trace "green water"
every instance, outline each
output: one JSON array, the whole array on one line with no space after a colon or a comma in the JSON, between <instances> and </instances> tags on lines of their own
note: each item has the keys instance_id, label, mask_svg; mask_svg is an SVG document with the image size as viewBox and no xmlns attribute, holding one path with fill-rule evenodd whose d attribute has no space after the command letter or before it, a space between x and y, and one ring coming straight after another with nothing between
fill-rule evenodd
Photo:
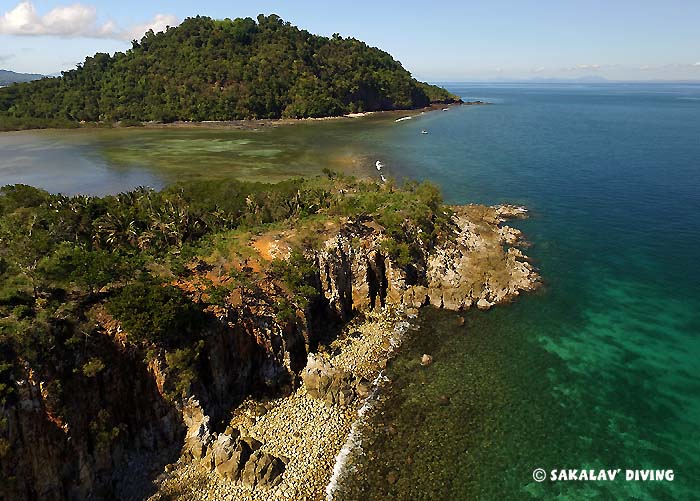
<instances>
[{"instance_id":1,"label":"green water","mask_svg":"<svg viewBox=\"0 0 700 501\"><path fill-rule=\"evenodd\" d=\"M469 500L474 499L700 499L700 272L697 243L700 238L700 86L629 85L553 86L463 85L450 88L464 97L488 100L496 105L431 114L387 132L387 168L411 178L427 178L440 185L449 201L494 203L508 201L529 205L532 219L516 223L535 245L526 251L540 269L546 287L490 312L467 312L465 327L457 327L454 314L425 310L387 374L394 383L383 390L381 400L365 422L363 442L339 487L337 499ZM619 469L623 470L614 481L550 481L551 469ZM625 480L625 469L674 470L674 480L646 482ZM435 362L425 369L418 364L422 353L433 354ZM548 478L539 484L532 477L534 468L544 468Z\"/></svg>"},{"instance_id":2,"label":"green water","mask_svg":"<svg viewBox=\"0 0 700 501\"><path fill-rule=\"evenodd\" d=\"M233 177L250 181L275 182L289 177L317 175L325 168L361 175L374 171L374 163L383 146L371 138L375 133L393 125L395 116L389 114L358 119L345 119L334 121L314 121L282 126L262 125L256 130L209 128L167 128L91 129L60 131L31 131L0 134L0 185L22 183L68 194L84 193L98 195L123 191L142 185L158 188L173 182L194 179L220 179Z\"/></svg>"}]
</instances>

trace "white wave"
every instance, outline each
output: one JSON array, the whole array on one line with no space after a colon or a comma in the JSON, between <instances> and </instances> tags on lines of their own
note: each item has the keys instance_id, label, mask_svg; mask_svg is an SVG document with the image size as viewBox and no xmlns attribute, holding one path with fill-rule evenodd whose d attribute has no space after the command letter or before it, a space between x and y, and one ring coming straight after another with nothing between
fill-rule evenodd
<instances>
[{"instance_id":1,"label":"white wave","mask_svg":"<svg viewBox=\"0 0 700 501\"><path fill-rule=\"evenodd\" d=\"M327 501L333 501L333 497L340 483L348 474L353 472L355 468L347 468L348 460L355 451L362 450L362 438L363 440L362 428L365 423L364 417L378 402L377 396L383 384L389 381L382 370L372 382L372 390L358 411L358 418L352 425L345 443L336 457L332 476L325 490ZM406 321L401 321L396 324L394 331L394 335L389 340L391 348L390 353L399 347L403 339L403 334L413 325Z\"/></svg>"},{"instance_id":2,"label":"white wave","mask_svg":"<svg viewBox=\"0 0 700 501\"><path fill-rule=\"evenodd\" d=\"M373 390L358 411L358 418L353 424L347 438L345 443L336 457L333 474L325 490L327 500L332 501L334 494L338 487L339 483L349 471L346 467L349 458L354 451L361 448L362 442L362 433L361 428L364 423L364 417L371 408L377 403L376 396L379 390L380 383L387 380L382 370L372 383Z\"/></svg>"}]
</instances>

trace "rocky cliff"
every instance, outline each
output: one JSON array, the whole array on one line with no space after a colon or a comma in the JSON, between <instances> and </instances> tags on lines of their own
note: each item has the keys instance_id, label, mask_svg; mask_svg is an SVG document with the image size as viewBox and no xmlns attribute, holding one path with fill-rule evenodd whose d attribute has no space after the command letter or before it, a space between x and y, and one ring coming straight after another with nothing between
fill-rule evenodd
<instances>
[{"instance_id":1,"label":"rocky cliff","mask_svg":"<svg viewBox=\"0 0 700 501\"><path fill-rule=\"evenodd\" d=\"M2 478L0 499L66 499L141 498L147 494L150 480L182 452L233 482L242 480L252 485L274 484L284 472L284 459L262 454L238 430L224 429L231 409L250 394L289 392L298 385L298 375L307 363L307 356L319 342L333 337L334 327L350 320L356 311L392 304L412 309L427 305L457 310L475 307L486 309L537 286L538 275L518 248L520 232L502 224L506 218L524 216L525 210L514 207L463 206L453 208L452 233L436 246L421 248L419 256L407 265L398 265L383 248L387 235L378 223L368 218L347 220L323 236L321 245L307 252L318 266L314 282L318 297L290 318L281 319L275 312L276 301L288 292L262 271L256 289L233 293L227 308L213 310L201 326L204 348L196 366L197 376L186 398L173 400L164 394L170 377L159 352L146 356L123 342L119 325L95 307L96 330L89 335L101 336L103 348L115 362L95 375L75 374L65 376L63 388L56 388L51 370L38 375L29 370L17 384L21 389L19 398L3 405L0 455ZM288 256L291 246L285 236L268 235L259 261Z\"/></svg>"},{"instance_id":2,"label":"rocky cliff","mask_svg":"<svg viewBox=\"0 0 700 501\"><path fill-rule=\"evenodd\" d=\"M453 234L435 248L422 248L420 257L408 266L399 266L383 252L381 243L386 237L382 228L372 221L355 221L344 226L335 237L325 242L318 258L323 295L342 318L347 318L354 309L372 308L386 303L401 304L414 308L427 305L454 310L465 310L474 305L486 310L497 303L501 303L537 286L539 278L535 270L518 248L522 235L520 231L502 224L506 219L526 216L526 209L512 206L461 206L453 208Z\"/></svg>"}]
</instances>

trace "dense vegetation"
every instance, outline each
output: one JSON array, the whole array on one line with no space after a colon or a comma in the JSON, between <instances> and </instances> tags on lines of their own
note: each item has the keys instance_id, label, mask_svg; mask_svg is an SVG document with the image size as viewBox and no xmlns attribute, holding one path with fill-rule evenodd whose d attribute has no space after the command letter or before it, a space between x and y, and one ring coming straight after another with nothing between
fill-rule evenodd
<instances>
[{"instance_id":1,"label":"dense vegetation","mask_svg":"<svg viewBox=\"0 0 700 501\"><path fill-rule=\"evenodd\" d=\"M284 22L276 15L260 16L256 19L215 20L205 17L188 18L179 26L157 34L150 31L126 53L95 54L74 70L64 72L61 78L50 78L0 89L0 127L10 128L27 120L46 120L100 122L127 120L150 121L191 121L289 117L293 118L331 116L364 111L416 108L426 106L432 101L450 101L456 98L443 89L416 81L400 64L385 52L352 38L316 36Z\"/></svg>"},{"instance_id":2,"label":"dense vegetation","mask_svg":"<svg viewBox=\"0 0 700 501\"><path fill-rule=\"evenodd\" d=\"M448 210L442 205L438 191L430 185L409 184L402 188L347 178L328 172L326 177L304 180L291 180L272 185L236 182L197 182L173 186L161 192L141 189L113 196L98 197L54 195L22 184L0 188L0 407L16 400L15 381L29 370L49 380L95 376L111 363L104 349L105 336L99 334L104 327L105 316L118 320L126 334L125 342L148 357L164 352L169 368L178 376L169 390L175 396L187 392L196 377L194 365L201 350L206 322L212 319L212 307L228 307L227 298L234 288L260 294L261 282L279 282L286 295L277 304L279 320L290 320L316 296L313 262L306 256L319 243L314 225L348 217L372 217L387 229L387 250L404 264L416 259L417 246L435 245L449 223ZM227 283L213 283L196 267L250 251L250 235L279 227L294 229L299 238L289 261L274 261L256 274L249 268L228 271ZM260 272L269 278L261 281Z\"/></svg>"}]
</instances>

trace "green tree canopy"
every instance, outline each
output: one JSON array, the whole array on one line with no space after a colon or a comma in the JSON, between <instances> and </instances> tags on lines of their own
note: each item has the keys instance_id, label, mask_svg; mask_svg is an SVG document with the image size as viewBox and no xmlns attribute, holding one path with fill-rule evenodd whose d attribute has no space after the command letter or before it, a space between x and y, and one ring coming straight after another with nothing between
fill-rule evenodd
<instances>
[{"instance_id":1,"label":"green tree canopy","mask_svg":"<svg viewBox=\"0 0 700 501\"><path fill-rule=\"evenodd\" d=\"M456 98L443 89L416 81L390 54L352 38L315 36L273 15L256 18L214 20L207 17L188 18L179 26L157 34L149 31L127 51L113 54L97 53L60 77L13 85L0 90L0 119L13 128L24 121L31 127L84 121L192 121L290 117L294 118L332 116L352 112L415 108L426 106L432 101L450 102Z\"/></svg>"}]
</instances>

